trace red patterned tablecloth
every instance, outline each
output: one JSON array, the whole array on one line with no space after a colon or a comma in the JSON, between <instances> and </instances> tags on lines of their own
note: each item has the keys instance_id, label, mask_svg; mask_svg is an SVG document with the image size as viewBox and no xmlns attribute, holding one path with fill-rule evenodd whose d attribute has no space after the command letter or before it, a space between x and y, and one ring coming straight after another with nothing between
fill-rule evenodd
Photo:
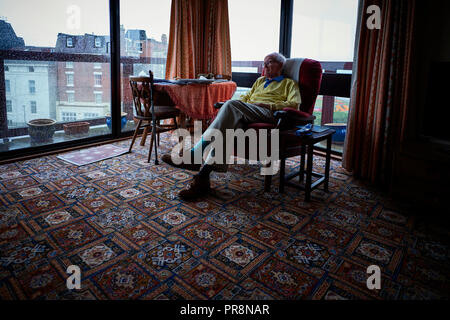
<instances>
[{"instance_id":1,"label":"red patterned tablecloth","mask_svg":"<svg viewBox=\"0 0 450 320\"><path fill-rule=\"evenodd\" d=\"M228 82L223 82L207 84L187 84L183 85L169 84L161 84L157 83L154 85L156 90L166 92L177 107L184 113L191 118L203 120L208 119L213 119L219 111L213 107L216 102L224 102L231 99L237 87L236 83L232 81L226 81Z\"/></svg>"}]
</instances>

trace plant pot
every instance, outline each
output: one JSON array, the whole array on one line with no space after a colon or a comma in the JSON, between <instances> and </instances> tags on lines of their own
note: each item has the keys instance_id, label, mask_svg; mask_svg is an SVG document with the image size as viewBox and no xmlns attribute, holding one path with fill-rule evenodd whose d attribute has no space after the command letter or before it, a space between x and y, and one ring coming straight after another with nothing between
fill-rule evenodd
<instances>
[{"instance_id":1,"label":"plant pot","mask_svg":"<svg viewBox=\"0 0 450 320\"><path fill-rule=\"evenodd\" d=\"M325 126L335 130L337 132L333 135L332 139L332 143L337 144L343 144L345 140L347 125L346 123L329 123L323 125Z\"/></svg>"},{"instance_id":2,"label":"plant pot","mask_svg":"<svg viewBox=\"0 0 450 320\"><path fill-rule=\"evenodd\" d=\"M52 119L35 119L28 122L28 129L29 135L31 139L31 142L45 142L51 140L55 131L55 127L56 121Z\"/></svg>"},{"instance_id":3,"label":"plant pot","mask_svg":"<svg viewBox=\"0 0 450 320\"><path fill-rule=\"evenodd\" d=\"M112 114L108 113L104 116L106 117L106 122L107 126L111 131L112 129L112 122L111 115ZM127 113L123 112L121 114L121 129L123 129L127 123L127 118L126 120Z\"/></svg>"},{"instance_id":4,"label":"plant pot","mask_svg":"<svg viewBox=\"0 0 450 320\"><path fill-rule=\"evenodd\" d=\"M65 134L68 135L84 134L88 133L90 124L88 123L90 122L78 122L74 123L64 124L63 127Z\"/></svg>"}]
</instances>

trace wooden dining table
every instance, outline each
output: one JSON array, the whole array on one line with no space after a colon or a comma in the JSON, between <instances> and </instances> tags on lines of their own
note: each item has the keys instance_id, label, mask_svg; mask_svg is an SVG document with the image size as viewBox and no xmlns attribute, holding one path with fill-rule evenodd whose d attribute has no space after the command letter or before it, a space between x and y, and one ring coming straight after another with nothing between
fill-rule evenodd
<instances>
[{"instance_id":1,"label":"wooden dining table","mask_svg":"<svg viewBox=\"0 0 450 320\"><path fill-rule=\"evenodd\" d=\"M223 102L231 99L237 88L237 84L232 81L219 81L221 82L203 83L193 83L179 84L164 82L154 83L154 102L155 106L162 105L168 105L177 107L181 111L181 115L178 120L181 128L189 128L189 120L202 120L203 132L209 124L215 117L219 110L213 107L216 102ZM141 145L145 144L146 137L148 133L148 126L144 131L144 135L141 141Z\"/></svg>"}]
</instances>

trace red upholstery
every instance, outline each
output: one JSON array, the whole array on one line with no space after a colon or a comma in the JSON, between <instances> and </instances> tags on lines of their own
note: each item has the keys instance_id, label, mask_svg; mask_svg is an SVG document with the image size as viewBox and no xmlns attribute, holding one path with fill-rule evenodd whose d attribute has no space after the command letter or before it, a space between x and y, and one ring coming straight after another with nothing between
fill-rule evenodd
<instances>
[{"instance_id":1,"label":"red upholstery","mask_svg":"<svg viewBox=\"0 0 450 320\"><path fill-rule=\"evenodd\" d=\"M310 116L311 116L311 114L303 111L298 110L291 108L284 108L283 111L285 111L294 116L298 117L302 117L306 118Z\"/></svg>"},{"instance_id":2,"label":"red upholstery","mask_svg":"<svg viewBox=\"0 0 450 320\"><path fill-rule=\"evenodd\" d=\"M292 108L284 108L283 110L293 114L297 117L302 117L306 118L311 116L313 113L314 107L320 88L322 77L322 67L319 61L311 59L304 59L300 67L299 74L299 86L301 97L301 104L299 110L296 110ZM271 128L272 124L260 123L249 124L248 128L253 128L257 129L262 128ZM262 76L264 76L264 72L263 70Z\"/></svg>"},{"instance_id":3,"label":"red upholstery","mask_svg":"<svg viewBox=\"0 0 450 320\"><path fill-rule=\"evenodd\" d=\"M322 67L319 61L309 59L305 59L302 64L299 71L299 86L302 100L300 110L312 115L314 107L320 88L322 77Z\"/></svg>"},{"instance_id":4,"label":"red upholstery","mask_svg":"<svg viewBox=\"0 0 450 320\"><path fill-rule=\"evenodd\" d=\"M275 129L276 127L276 125L275 124L265 123L252 123L247 126L247 130L248 128L259 129Z\"/></svg>"}]
</instances>

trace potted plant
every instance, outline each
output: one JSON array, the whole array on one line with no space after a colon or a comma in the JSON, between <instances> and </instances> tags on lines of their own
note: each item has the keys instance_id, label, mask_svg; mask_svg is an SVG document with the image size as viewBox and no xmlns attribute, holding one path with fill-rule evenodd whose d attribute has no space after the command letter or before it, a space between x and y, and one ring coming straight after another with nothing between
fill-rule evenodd
<instances>
[{"instance_id":1,"label":"potted plant","mask_svg":"<svg viewBox=\"0 0 450 320\"><path fill-rule=\"evenodd\" d=\"M63 128L66 135L70 135L85 134L89 132L89 126L90 126L89 122L75 122L73 123L64 124L63 127Z\"/></svg>"},{"instance_id":2,"label":"potted plant","mask_svg":"<svg viewBox=\"0 0 450 320\"><path fill-rule=\"evenodd\" d=\"M43 142L50 141L54 135L55 129L56 120L50 119L35 119L31 120L27 123L28 127L28 132L32 142Z\"/></svg>"},{"instance_id":3,"label":"potted plant","mask_svg":"<svg viewBox=\"0 0 450 320\"><path fill-rule=\"evenodd\" d=\"M328 123L323 125L325 126L333 129L337 132L333 135L332 139L332 143L337 144L344 144L346 134L347 124L345 123Z\"/></svg>"},{"instance_id":4,"label":"potted plant","mask_svg":"<svg viewBox=\"0 0 450 320\"><path fill-rule=\"evenodd\" d=\"M121 112L121 129L123 129L127 123L127 118L126 120L127 113L125 112ZM112 122L111 115L112 114L108 113L104 116L106 116L106 123L109 129L111 130L112 128Z\"/></svg>"}]
</instances>

